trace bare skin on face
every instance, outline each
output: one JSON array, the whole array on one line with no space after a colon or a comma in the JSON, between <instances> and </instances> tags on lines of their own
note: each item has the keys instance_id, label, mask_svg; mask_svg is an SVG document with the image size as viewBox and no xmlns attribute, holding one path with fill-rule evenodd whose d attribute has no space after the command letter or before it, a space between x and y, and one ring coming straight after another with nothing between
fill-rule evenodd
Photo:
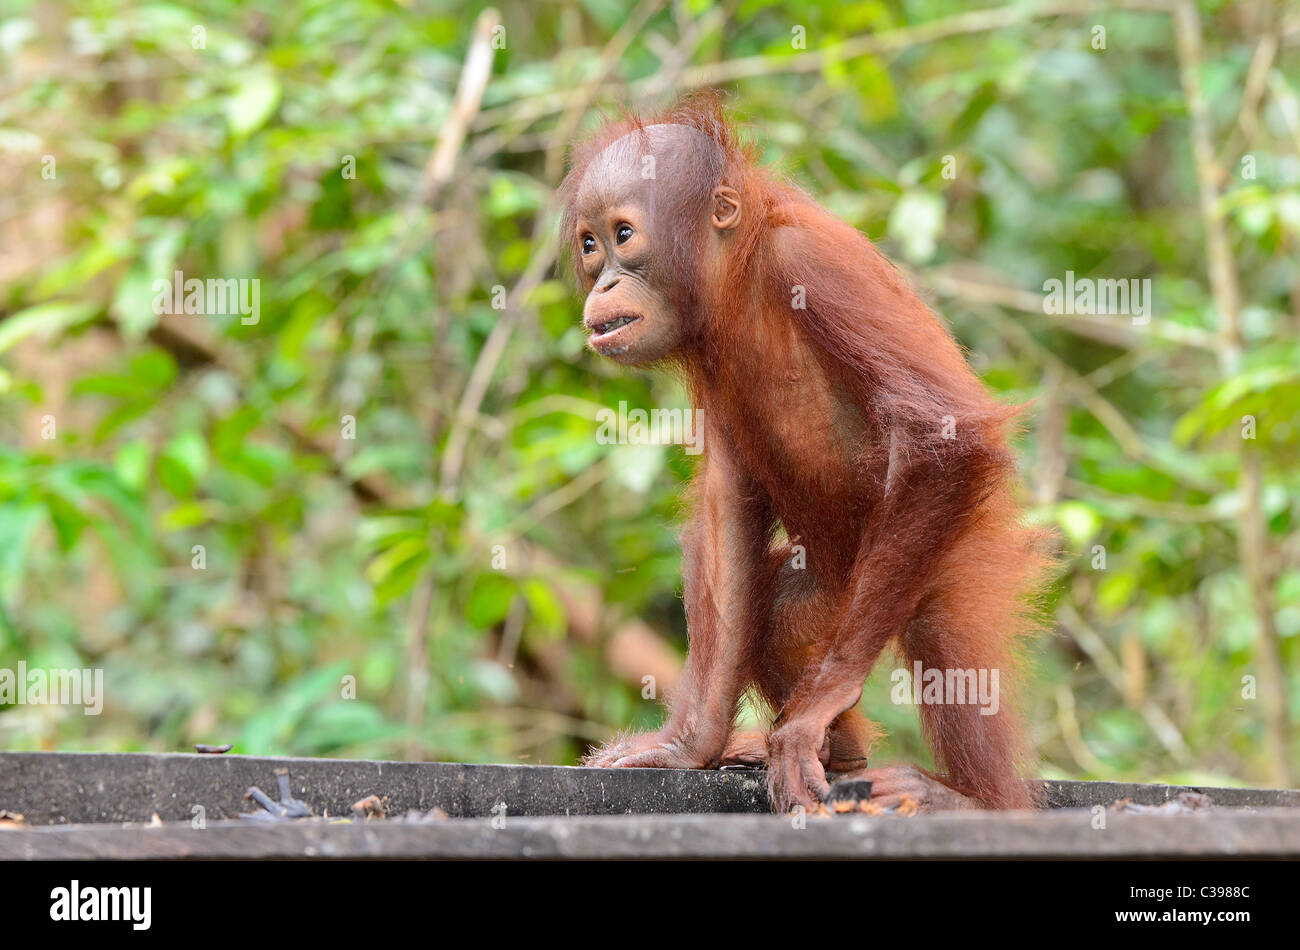
<instances>
[{"instance_id":1,"label":"bare skin on face","mask_svg":"<svg viewBox=\"0 0 1300 950\"><path fill-rule=\"evenodd\" d=\"M695 222L673 220L673 211L681 205L681 183L696 180L702 172L711 143L697 131L682 126L660 124L623 136L603 150L583 179L574 200L574 232L581 278L587 295L582 322L591 333L588 344L599 354L629 365L646 365L670 359L678 352L684 337L683 317L668 289L681 279L666 268L664 252L678 237L669 226L689 228L704 221L697 208ZM718 254L716 239L710 241L706 253Z\"/></svg>"},{"instance_id":2,"label":"bare skin on face","mask_svg":"<svg viewBox=\"0 0 1300 950\"><path fill-rule=\"evenodd\" d=\"M612 767L713 768L726 764L766 767L773 808L812 807L826 795L828 771L873 780L873 800L886 807L912 801L923 809L1028 807L1033 798L1015 770L1024 748L1021 721L1008 700L991 716L972 705L922 705L920 714L942 775L907 766L867 769L867 757L880 732L857 708L864 682L884 649L892 643L910 668L999 669L1003 684L1013 679L1015 638L1034 632L1022 600L1042 579L1041 537L1023 527L1012 493L1006 429L1014 411L991 400L947 331L866 238L796 190L763 174L736 144L717 107L686 104L652 124L617 123L581 154L565 185L564 238L573 251L591 349L626 365L665 365L683 375L700 415L705 458L691 485L691 514L682 538L684 595L691 648L662 728L620 737L588 755L587 764ZM774 713L771 731L736 733L733 726L741 694L752 687Z\"/></svg>"}]
</instances>

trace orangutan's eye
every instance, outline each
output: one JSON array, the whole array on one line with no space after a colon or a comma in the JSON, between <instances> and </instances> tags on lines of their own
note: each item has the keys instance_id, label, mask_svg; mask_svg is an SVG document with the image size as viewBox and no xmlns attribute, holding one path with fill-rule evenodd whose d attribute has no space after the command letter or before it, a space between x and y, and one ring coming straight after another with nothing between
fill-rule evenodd
<instances>
[{"instance_id":1,"label":"orangutan's eye","mask_svg":"<svg viewBox=\"0 0 1300 950\"><path fill-rule=\"evenodd\" d=\"M582 251L583 255L588 255L595 252L596 248L596 242L593 236L589 234L582 237Z\"/></svg>"},{"instance_id":2,"label":"orangutan's eye","mask_svg":"<svg viewBox=\"0 0 1300 950\"><path fill-rule=\"evenodd\" d=\"M625 243L630 239L634 232L630 225L624 223L618 226L616 230L616 243L620 245Z\"/></svg>"}]
</instances>

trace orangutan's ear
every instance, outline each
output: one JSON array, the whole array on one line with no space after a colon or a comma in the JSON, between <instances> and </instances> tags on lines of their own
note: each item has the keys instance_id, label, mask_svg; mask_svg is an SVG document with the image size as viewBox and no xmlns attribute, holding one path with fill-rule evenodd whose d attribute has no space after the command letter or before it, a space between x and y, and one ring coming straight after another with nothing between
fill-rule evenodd
<instances>
[{"instance_id":1,"label":"orangutan's ear","mask_svg":"<svg viewBox=\"0 0 1300 950\"><path fill-rule=\"evenodd\" d=\"M713 189L712 198L713 205L711 217L711 222L717 230L731 230L739 225L741 214L740 194L734 189L724 185Z\"/></svg>"}]
</instances>

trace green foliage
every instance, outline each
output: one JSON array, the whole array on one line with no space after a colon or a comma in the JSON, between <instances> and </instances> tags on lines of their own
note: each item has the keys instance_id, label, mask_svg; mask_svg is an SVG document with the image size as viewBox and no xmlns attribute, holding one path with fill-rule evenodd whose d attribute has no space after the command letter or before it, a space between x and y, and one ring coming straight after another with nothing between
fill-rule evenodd
<instances>
[{"instance_id":1,"label":"green foliage","mask_svg":"<svg viewBox=\"0 0 1300 950\"><path fill-rule=\"evenodd\" d=\"M630 12L625 3L499 4L506 39L451 176L423 201L434 143L456 126L452 102L480 5L444 2L154 3L10 1L0 21L0 355L0 665L100 666L109 691L102 717L37 706L0 709L0 744L25 748L185 749L194 741L235 741L238 751L567 762L614 726L654 724L658 708L612 671L618 622L639 617L684 653L676 522L693 459L677 447L600 444L594 437L598 408L685 405L675 382L602 364L584 350L576 303L550 266L562 141L627 92L661 94L687 81L666 48L680 44L686 68L720 69L750 59L728 92L760 153L916 273L992 387L1009 401L1032 401L1021 446L1031 518L1060 529L1062 577L1046 598L1064 622L1036 648L1026 700L1047 771L1089 777L1269 782L1279 775L1261 702L1242 695L1242 677L1262 678L1261 612L1271 618L1291 696L1300 692L1300 465L1300 181L1295 122L1300 77L1291 29L1253 105L1242 98L1260 36L1227 6L1204 4L1201 81L1218 175L1214 208L1240 292L1238 359L1212 288L1186 92L1168 15L1118 9L1038 19L1029 4L996 8L988 27L894 34L969 13L955 2L663 4L610 62L609 85L583 97ZM1152 319L1047 316L1037 304L1045 280L1081 277L1152 280ZM156 280L259 279L259 313L158 314ZM883 665L863 702L892 734L890 755L924 756L912 709L891 706ZM478 402L473 374L504 323L505 340ZM1107 48L1092 47L1093 24L1106 25ZM901 41L866 48L871 33Z\"/></svg>"}]
</instances>

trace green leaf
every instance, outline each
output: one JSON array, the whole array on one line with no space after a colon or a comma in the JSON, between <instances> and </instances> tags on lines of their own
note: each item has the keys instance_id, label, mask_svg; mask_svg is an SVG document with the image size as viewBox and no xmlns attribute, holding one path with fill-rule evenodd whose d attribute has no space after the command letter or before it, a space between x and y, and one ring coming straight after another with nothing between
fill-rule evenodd
<instances>
[{"instance_id":1,"label":"green leaf","mask_svg":"<svg viewBox=\"0 0 1300 950\"><path fill-rule=\"evenodd\" d=\"M562 603L552 588L541 580L533 578L524 583L522 589L527 601L534 628L551 640L564 636L566 621L566 613Z\"/></svg>"},{"instance_id":2,"label":"green leaf","mask_svg":"<svg viewBox=\"0 0 1300 950\"><path fill-rule=\"evenodd\" d=\"M1058 504L1055 509L1056 519L1069 540L1075 546L1083 545L1095 536L1102 521L1090 505L1080 501L1070 501Z\"/></svg>"},{"instance_id":3,"label":"green leaf","mask_svg":"<svg viewBox=\"0 0 1300 950\"><path fill-rule=\"evenodd\" d=\"M889 235L899 241L906 257L916 263L924 263L932 258L937 247L937 241L944 228L945 210L943 199L939 196L928 192L914 190L906 192L894 206L889 216L888 229Z\"/></svg>"},{"instance_id":4,"label":"green leaf","mask_svg":"<svg viewBox=\"0 0 1300 950\"><path fill-rule=\"evenodd\" d=\"M280 84L274 73L264 70L247 73L240 81L234 92L224 102L224 111L232 133L238 137L244 137L261 127L276 109L281 95Z\"/></svg>"},{"instance_id":5,"label":"green leaf","mask_svg":"<svg viewBox=\"0 0 1300 950\"><path fill-rule=\"evenodd\" d=\"M160 481L166 489L178 498L184 498L192 495L199 481L206 473L209 461L206 442L197 432L188 431L177 434L165 447L158 460L158 472Z\"/></svg>"},{"instance_id":6,"label":"green leaf","mask_svg":"<svg viewBox=\"0 0 1300 950\"><path fill-rule=\"evenodd\" d=\"M86 322L96 315L98 308L91 303L74 301L54 301L27 308L0 322L0 354L28 337L38 336L47 341L69 328Z\"/></svg>"},{"instance_id":7,"label":"green leaf","mask_svg":"<svg viewBox=\"0 0 1300 950\"><path fill-rule=\"evenodd\" d=\"M484 628L493 626L503 620L508 612L517 587L513 579L500 573L490 572L479 575L474 584L467 602L465 610L466 619L475 627Z\"/></svg>"},{"instance_id":8,"label":"green leaf","mask_svg":"<svg viewBox=\"0 0 1300 950\"><path fill-rule=\"evenodd\" d=\"M413 537L402 540L371 560L366 569L366 575L373 585L381 585L399 568L416 560L422 562L427 559L427 545L423 538Z\"/></svg>"},{"instance_id":9,"label":"green leaf","mask_svg":"<svg viewBox=\"0 0 1300 950\"><path fill-rule=\"evenodd\" d=\"M0 505L0 600L11 601L21 588L25 572L28 550L43 519L44 513L39 505L29 503L20 506L11 504Z\"/></svg>"}]
</instances>

